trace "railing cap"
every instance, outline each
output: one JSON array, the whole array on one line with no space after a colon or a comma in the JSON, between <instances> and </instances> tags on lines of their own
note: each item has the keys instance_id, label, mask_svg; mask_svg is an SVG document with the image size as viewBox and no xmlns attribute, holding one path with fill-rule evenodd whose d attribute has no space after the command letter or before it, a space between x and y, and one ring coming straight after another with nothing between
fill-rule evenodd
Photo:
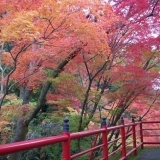
<instances>
[{"instance_id":1,"label":"railing cap","mask_svg":"<svg viewBox=\"0 0 160 160\"><path fill-rule=\"evenodd\" d=\"M106 122L106 118L107 117L103 116L102 116L101 120L102 118L101 127L106 127L107 123Z\"/></svg>"},{"instance_id":2,"label":"railing cap","mask_svg":"<svg viewBox=\"0 0 160 160\"><path fill-rule=\"evenodd\" d=\"M69 123L68 125L69 120L67 116L66 118L63 119L63 132L69 132Z\"/></svg>"},{"instance_id":3,"label":"railing cap","mask_svg":"<svg viewBox=\"0 0 160 160\"><path fill-rule=\"evenodd\" d=\"M132 118L131 117L133 124L135 121L135 117L133 115Z\"/></svg>"},{"instance_id":4,"label":"railing cap","mask_svg":"<svg viewBox=\"0 0 160 160\"><path fill-rule=\"evenodd\" d=\"M125 117L121 116L121 124L124 124L124 118Z\"/></svg>"}]
</instances>

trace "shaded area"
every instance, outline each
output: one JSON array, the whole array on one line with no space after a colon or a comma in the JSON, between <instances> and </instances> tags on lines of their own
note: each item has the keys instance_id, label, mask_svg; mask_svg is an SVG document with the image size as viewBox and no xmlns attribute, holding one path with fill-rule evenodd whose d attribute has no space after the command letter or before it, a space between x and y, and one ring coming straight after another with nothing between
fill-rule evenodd
<instances>
[{"instance_id":1,"label":"shaded area","mask_svg":"<svg viewBox=\"0 0 160 160\"><path fill-rule=\"evenodd\" d=\"M156 148L158 149L148 149L143 152L137 160L160 160L160 148Z\"/></svg>"}]
</instances>

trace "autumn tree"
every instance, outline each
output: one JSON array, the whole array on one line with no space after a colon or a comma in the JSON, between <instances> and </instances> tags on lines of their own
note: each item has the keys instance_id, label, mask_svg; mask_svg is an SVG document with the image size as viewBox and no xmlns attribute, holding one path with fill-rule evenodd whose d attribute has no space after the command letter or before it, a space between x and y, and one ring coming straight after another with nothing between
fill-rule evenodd
<instances>
[{"instance_id":1,"label":"autumn tree","mask_svg":"<svg viewBox=\"0 0 160 160\"><path fill-rule=\"evenodd\" d=\"M63 2L46 0L42 1L23 1L21 2L17 1L11 2L5 1L1 1L0 6L1 13L0 28L1 32L0 37L2 50L1 51L3 67L7 66L8 70L1 79L1 84L4 84L5 88L1 97L1 107L6 96L14 86L18 86L22 87L24 91L22 104L27 107L25 104L30 102L30 97L35 89L38 87L42 88L36 105L31 114L30 113L27 117L22 114L17 123L15 135L12 142L24 140L27 133L29 123L31 122L34 117L38 114L42 107L46 102L46 96L53 82L47 79L46 72L51 71L50 78L54 79L63 71L65 66L81 53L86 54L101 54L107 57L110 51L107 40L107 34L105 34L104 23L109 25L113 21L115 20L115 16L110 8L105 6L104 4L97 1L61 1ZM92 13L98 20L97 24L92 18L90 19L86 18L86 11ZM105 16L101 16L100 12L105 13L112 13L111 19L108 21ZM12 45L11 49L7 50L3 47L3 43ZM17 159L17 154L11 154L8 159ZM3 71L1 68L1 74Z\"/></svg>"},{"instance_id":2,"label":"autumn tree","mask_svg":"<svg viewBox=\"0 0 160 160\"><path fill-rule=\"evenodd\" d=\"M132 108L132 103L142 100L145 104L138 107L142 107L151 106L156 103L158 99L153 86L154 82L159 76L159 33L157 32L159 17L158 16L159 1L144 1L143 3L138 1L131 2L129 1L123 1L119 2L113 1L108 1L113 4L114 11L122 18L119 22L113 24L112 28L107 30L109 42L111 48L112 60L112 68L109 73L110 80L108 88L110 92L107 92L106 97L109 101L108 102L107 108L103 107L104 111L110 109L107 116L108 117L109 125L114 125L118 123L121 116L127 109ZM117 131L115 138L120 134ZM109 139L113 137L113 132L109 138ZM145 99L149 99L147 102L143 101ZM144 114L140 115L143 116Z\"/></svg>"},{"instance_id":3,"label":"autumn tree","mask_svg":"<svg viewBox=\"0 0 160 160\"><path fill-rule=\"evenodd\" d=\"M84 113L84 112L92 117L93 117L92 108L94 112L97 108L102 97L102 95L108 99L108 102L104 102L102 106L102 110L105 110L105 104L110 105L111 109L110 115L108 115L109 120L111 125L115 125L119 121L120 117L129 106L137 99L139 99L139 96L149 97L154 91L153 84L154 79L159 78L159 42L158 44L159 39L157 31L158 23L157 11L158 5L158 1L154 3L146 2L142 11L141 6L136 0L134 3L123 2L117 4L114 2L113 8L117 14L121 17L119 20L115 21L105 28L108 35L108 42L110 46L111 51L105 62L104 57L98 57L98 55L91 57L83 56L83 61L87 71L83 71L80 76L83 80L87 76L88 81L86 84L87 88L85 97L87 100L82 104L82 118ZM95 96L94 100L88 99L91 88L99 93ZM154 12L154 21L148 19L148 15L150 12ZM151 28L152 23L156 24L155 28ZM79 130L83 130L86 126L85 124L83 128L79 127ZM78 73L82 72L82 70L77 69ZM97 103L95 108L94 106L93 102ZM132 6L130 10L128 10L130 5ZM92 109L90 110L89 107L90 105ZM121 8L127 8L123 10ZM155 95L153 94L153 100ZM147 93L151 93L150 95ZM92 100L92 104L90 103Z\"/></svg>"}]
</instances>

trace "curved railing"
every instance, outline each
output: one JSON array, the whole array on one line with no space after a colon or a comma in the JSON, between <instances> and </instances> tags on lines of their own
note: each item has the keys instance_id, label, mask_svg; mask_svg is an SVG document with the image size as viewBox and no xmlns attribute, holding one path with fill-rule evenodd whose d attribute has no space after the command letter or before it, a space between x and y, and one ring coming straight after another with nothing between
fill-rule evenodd
<instances>
[{"instance_id":1,"label":"curved railing","mask_svg":"<svg viewBox=\"0 0 160 160\"><path fill-rule=\"evenodd\" d=\"M53 144L62 143L62 159L65 160L72 160L83 155L87 153L90 153L89 158L87 159L92 160L93 158L93 152L98 149L102 147L102 155L101 160L107 160L114 154L118 152L122 153L121 154L120 160L124 160L132 153L134 153L134 155L137 155L137 150L139 146L143 149L144 144L160 144L160 142L145 142L144 140L144 136L146 136L142 133L147 130L159 130L159 128L152 128L144 129L143 126L144 125L152 123L160 123L160 121L149 121L145 122L141 121L135 123L133 118L132 123L128 124L124 124L124 121L122 117L121 120L121 125L109 127L107 127L106 122L106 118L102 118L102 120L101 129L85 131L80 132L72 133L69 132L69 126L68 122L69 120L65 118L64 120L63 127L63 134L57 136L53 136L44 138L39 138L37 139L18 142L7 144L0 145L0 156L31 149ZM88 149L75 154L71 155L71 147L70 145L72 140L90 136L95 134L95 140L91 148ZM118 131L120 136L116 138L109 141L108 142L109 136L110 136L112 131ZM108 151L110 151L110 147L118 143L120 147L119 147L111 152ZM98 135L101 135L102 140L97 144ZM128 152L127 146L129 146L130 150ZM153 136L160 136L160 135L150 135Z\"/></svg>"}]
</instances>

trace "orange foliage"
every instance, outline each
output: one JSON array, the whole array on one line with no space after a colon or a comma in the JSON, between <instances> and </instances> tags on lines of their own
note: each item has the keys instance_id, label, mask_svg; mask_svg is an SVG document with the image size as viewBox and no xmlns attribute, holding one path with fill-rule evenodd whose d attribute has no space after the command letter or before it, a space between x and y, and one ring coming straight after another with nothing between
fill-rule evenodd
<instances>
[{"instance_id":1,"label":"orange foliage","mask_svg":"<svg viewBox=\"0 0 160 160\"><path fill-rule=\"evenodd\" d=\"M29 77L26 81L29 88L35 88L41 84L44 75L42 69L43 68L53 68L62 60L75 48L83 48L83 53L92 55L97 54L103 55L107 57L110 52L110 49L107 40L106 27L118 19L113 12L109 5L103 4L96 0L88 1L76 1L66 0L59 2L60 1L46 0L36 1L38 0L30 1L5 1L1 0L0 7L0 13L2 17L0 20L0 43L5 42L11 42L14 46L10 53L3 53L3 62L5 65L9 65L16 68L11 77L16 83L22 81L21 85L24 83L23 78ZM86 14L90 14L90 19L86 18ZM96 21L95 23L94 17L96 17ZM36 73L33 77L34 71Z\"/></svg>"}]
</instances>

